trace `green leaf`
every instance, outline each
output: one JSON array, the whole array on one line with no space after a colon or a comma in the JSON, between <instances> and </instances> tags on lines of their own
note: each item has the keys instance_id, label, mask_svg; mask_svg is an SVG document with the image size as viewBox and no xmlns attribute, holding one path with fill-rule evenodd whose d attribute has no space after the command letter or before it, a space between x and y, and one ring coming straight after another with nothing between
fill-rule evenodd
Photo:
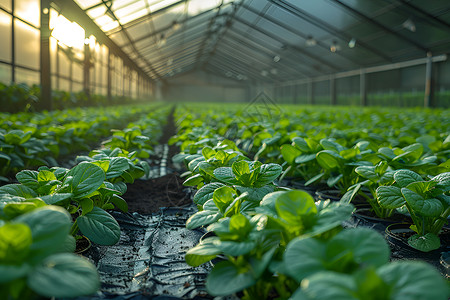
<instances>
[{"instance_id":1,"label":"green leaf","mask_svg":"<svg viewBox=\"0 0 450 300\"><path fill-rule=\"evenodd\" d=\"M216 154L216 151L211 148L212 147L207 146L202 149L202 154L206 160L207 160L212 157Z\"/></svg>"},{"instance_id":2,"label":"green leaf","mask_svg":"<svg viewBox=\"0 0 450 300\"><path fill-rule=\"evenodd\" d=\"M418 174L410 170L398 170L394 175L395 180L398 184L402 188L407 186L413 182L418 181L423 181L422 177Z\"/></svg>"},{"instance_id":3,"label":"green leaf","mask_svg":"<svg viewBox=\"0 0 450 300\"><path fill-rule=\"evenodd\" d=\"M36 262L44 257L56 252L58 250L58 246L64 243L69 232L71 224L71 217L67 211L61 207L55 206L46 206L37 209L29 213L20 216L14 219L14 223L25 223L30 227L33 239L33 243L30 248L30 254Z\"/></svg>"},{"instance_id":4,"label":"green leaf","mask_svg":"<svg viewBox=\"0 0 450 300\"><path fill-rule=\"evenodd\" d=\"M341 198L340 202L345 203L351 203L351 202L355 196L361 188L362 185L361 184L357 184L352 188L347 191Z\"/></svg>"},{"instance_id":5,"label":"green leaf","mask_svg":"<svg viewBox=\"0 0 450 300\"><path fill-rule=\"evenodd\" d=\"M74 195L70 193L54 193L56 194L52 194L38 197L41 199L48 205L57 204L61 202L71 198Z\"/></svg>"},{"instance_id":6,"label":"green leaf","mask_svg":"<svg viewBox=\"0 0 450 300\"><path fill-rule=\"evenodd\" d=\"M226 296L245 289L255 284L257 280L253 277L251 272L244 269L240 268L229 261L221 261L216 265L210 273L207 279L206 284L206 288L209 294L216 296Z\"/></svg>"},{"instance_id":7,"label":"green leaf","mask_svg":"<svg viewBox=\"0 0 450 300\"><path fill-rule=\"evenodd\" d=\"M354 210L354 206L352 204L348 204L339 202L324 202L328 203L325 207L321 208L315 218L315 222L312 227L306 230L304 234L305 237L310 236L314 236L319 235L328 231L338 226L341 226L342 222L347 220L351 217ZM320 201L318 205L321 205Z\"/></svg>"},{"instance_id":8,"label":"green leaf","mask_svg":"<svg viewBox=\"0 0 450 300\"><path fill-rule=\"evenodd\" d=\"M8 283L11 282L16 279L25 277L30 271L33 267L29 264L27 263L23 263L18 265L0 264L0 284L4 283Z\"/></svg>"},{"instance_id":9,"label":"green leaf","mask_svg":"<svg viewBox=\"0 0 450 300\"><path fill-rule=\"evenodd\" d=\"M379 268L377 272L384 282L388 284L391 292L389 299L396 300L404 300L402 299L415 300L429 299L438 300L447 300L450 296L450 290L447 283L434 267L424 262L416 261L397 261L385 265Z\"/></svg>"},{"instance_id":10,"label":"green leaf","mask_svg":"<svg viewBox=\"0 0 450 300\"><path fill-rule=\"evenodd\" d=\"M275 187L274 185L266 185L262 187L251 187L235 186L238 191L242 194L247 192L247 197L246 195L245 200L250 201L258 202L262 200L265 195L274 191Z\"/></svg>"},{"instance_id":11,"label":"green leaf","mask_svg":"<svg viewBox=\"0 0 450 300\"><path fill-rule=\"evenodd\" d=\"M240 239L244 239L252 229L252 227L249 221L244 215L240 214L235 214L237 215L233 215L230 219L229 227L230 229L230 233L236 234Z\"/></svg>"},{"instance_id":12,"label":"green leaf","mask_svg":"<svg viewBox=\"0 0 450 300\"><path fill-rule=\"evenodd\" d=\"M217 237L212 237L204 240L194 247L188 250L185 256L186 263L190 265L195 267L200 265L213 259L222 252L214 243L219 240Z\"/></svg>"},{"instance_id":13,"label":"green leaf","mask_svg":"<svg viewBox=\"0 0 450 300\"><path fill-rule=\"evenodd\" d=\"M238 178L243 175L245 174L249 174L250 172L249 162L242 160L242 161L238 161L233 163L231 168L235 176Z\"/></svg>"},{"instance_id":14,"label":"green leaf","mask_svg":"<svg viewBox=\"0 0 450 300\"><path fill-rule=\"evenodd\" d=\"M355 172L362 177L366 179L368 179L373 182L375 182L379 179L375 170L376 168L372 166L360 166L355 169Z\"/></svg>"},{"instance_id":15,"label":"green leaf","mask_svg":"<svg viewBox=\"0 0 450 300\"><path fill-rule=\"evenodd\" d=\"M271 163L269 164L263 164L260 168L259 177L258 175L257 183L257 187L261 187L274 181L282 172L283 171L281 166L277 164Z\"/></svg>"},{"instance_id":16,"label":"green leaf","mask_svg":"<svg viewBox=\"0 0 450 300\"><path fill-rule=\"evenodd\" d=\"M189 186L196 186L204 181L204 180L201 174L196 174L190 177L182 183L184 184L182 185Z\"/></svg>"},{"instance_id":17,"label":"green leaf","mask_svg":"<svg viewBox=\"0 0 450 300\"><path fill-rule=\"evenodd\" d=\"M29 199L29 200L22 202L12 203L8 203L4 206L3 211L6 216L10 219L12 219L16 217L32 211L39 207L45 206L46 205L42 200L36 199Z\"/></svg>"},{"instance_id":18,"label":"green leaf","mask_svg":"<svg viewBox=\"0 0 450 300\"><path fill-rule=\"evenodd\" d=\"M95 165L91 163L81 163L70 170L67 175L72 176L72 180L68 183L71 191L76 198L81 198L87 196L95 191L102 185L105 178L105 173L100 167Z\"/></svg>"},{"instance_id":19,"label":"green leaf","mask_svg":"<svg viewBox=\"0 0 450 300\"><path fill-rule=\"evenodd\" d=\"M344 176L343 174L339 174L339 175L333 177L333 176L328 178L327 183L328 186L330 187L334 187Z\"/></svg>"},{"instance_id":20,"label":"green leaf","mask_svg":"<svg viewBox=\"0 0 450 300\"><path fill-rule=\"evenodd\" d=\"M296 146L303 152L308 152L312 150L309 146L308 142L303 138L299 137L294 137L292 140L295 146Z\"/></svg>"},{"instance_id":21,"label":"green leaf","mask_svg":"<svg viewBox=\"0 0 450 300\"><path fill-rule=\"evenodd\" d=\"M46 182L54 180L58 180L57 179L53 172L46 170L41 170L43 171L39 171L37 178L38 182Z\"/></svg>"},{"instance_id":22,"label":"green leaf","mask_svg":"<svg viewBox=\"0 0 450 300\"><path fill-rule=\"evenodd\" d=\"M94 204L92 199L88 198L84 198L79 201L81 205L82 211L82 215L86 215L88 213L93 210Z\"/></svg>"},{"instance_id":23,"label":"green leaf","mask_svg":"<svg viewBox=\"0 0 450 300\"><path fill-rule=\"evenodd\" d=\"M305 186L307 186L317 181L326 175L324 174L326 173L320 173L316 175L310 179L305 183Z\"/></svg>"},{"instance_id":24,"label":"green leaf","mask_svg":"<svg viewBox=\"0 0 450 300\"><path fill-rule=\"evenodd\" d=\"M197 191L193 198L193 202L199 205L203 205L208 200L213 198L213 194L215 190L219 188L224 186L224 184L215 182L216 183L211 183L204 186Z\"/></svg>"},{"instance_id":25,"label":"green leaf","mask_svg":"<svg viewBox=\"0 0 450 300\"><path fill-rule=\"evenodd\" d=\"M32 243L32 234L30 228L24 224L18 223L16 224L6 224L0 227L0 265L5 264L19 264L24 262L30 251L30 247ZM5 281L9 277L8 274L2 274L0 277L0 283ZM9 278L10 281L15 278Z\"/></svg>"},{"instance_id":26,"label":"green leaf","mask_svg":"<svg viewBox=\"0 0 450 300\"><path fill-rule=\"evenodd\" d=\"M357 285L354 277L350 275L336 272L327 271L325 272L320 272L311 276L302 282L301 289L302 294L298 294L292 299L297 300L303 299L326 300L359 300L364 299L357 296Z\"/></svg>"},{"instance_id":27,"label":"green leaf","mask_svg":"<svg viewBox=\"0 0 450 300\"><path fill-rule=\"evenodd\" d=\"M359 228L350 228L340 232L330 240L327 246L327 255L330 260L335 261L344 253L351 252L354 263L364 265L380 266L388 262L390 257L390 252L389 247L385 241L384 237L377 232L371 229L361 227ZM347 271L344 269L338 271L342 272ZM332 269L336 271L338 269L334 268Z\"/></svg>"},{"instance_id":28,"label":"green leaf","mask_svg":"<svg viewBox=\"0 0 450 300\"><path fill-rule=\"evenodd\" d=\"M119 241L120 237L120 229L119 225L115 219L108 213L102 209L95 206L92 211L85 215L77 218L77 222L81 232L93 242L102 245L114 245Z\"/></svg>"},{"instance_id":29,"label":"green leaf","mask_svg":"<svg viewBox=\"0 0 450 300\"><path fill-rule=\"evenodd\" d=\"M203 210L196 213L191 216L186 222L186 228L189 229L193 229L213 223L220 219L223 215L220 212L207 210Z\"/></svg>"},{"instance_id":30,"label":"green leaf","mask_svg":"<svg viewBox=\"0 0 450 300\"><path fill-rule=\"evenodd\" d=\"M1 186L0 189L0 194L8 194L25 198L32 198L37 197L37 195L35 191L28 187L22 184L6 184L8 185Z\"/></svg>"},{"instance_id":31,"label":"green leaf","mask_svg":"<svg viewBox=\"0 0 450 300\"><path fill-rule=\"evenodd\" d=\"M401 191L404 197L413 210L417 213L423 216L431 217L435 217L440 215L444 209L444 208L440 200L434 198L426 199L420 195L406 188L402 188Z\"/></svg>"},{"instance_id":32,"label":"green leaf","mask_svg":"<svg viewBox=\"0 0 450 300\"><path fill-rule=\"evenodd\" d=\"M225 255L235 256L239 256L244 255L255 249L256 245L257 244L253 241L248 240L240 241L224 241L218 240L215 244L218 249Z\"/></svg>"},{"instance_id":33,"label":"green leaf","mask_svg":"<svg viewBox=\"0 0 450 300\"><path fill-rule=\"evenodd\" d=\"M60 253L48 257L29 274L27 282L29 287L40 295L48 297L55 297L59 298L85 296L95 293L100 288L100 281L95 266L85 259L79 256L69 253Z\"/></svg>"},{"instance_id":34,"label":"green leaf","mask_svg":"<svg viewBox=\"0 0 450 300\"><path fill-rule=\"evenodd\" d=\"M223 215L224 214L227 208L234 200L234 196L236 195L236 191L232 188L228 186L224 186L215 190L213 194L213 200L217 207L220 211Z\"/></svg>"},{"instance_id":35,"label":"green leaf","mask_svg":"<svg viewBox=\"0 0 450 300\"><path fill-rule=\"evenodd\" d=\"M323 150L316 154L316 159L319 164L323 169L328 170L332 170L339 169L341 165L341 157L336 152L329 150Z\"/></svg>"},{"instance_id":36,"label":"green leaf","mask_svg":"<svg viewBox=\"0 0 450 300\"><path fill-rule=\"evenodd\" d=\"M300 164L308 162L314 160L316 158L316 154L314 153L312 154L307 154L299 155L299 156L295 158L295 163Z\"/></svg>"},{"instance_id":37,"label":"green leaf","mask_svg":"<svg viewBox=\"0 0 450 300\"><path fill-rule=\"evenodd\" d=\"M110 160L108 170L107 168L106 175L106 179L109 179L119 177L126 171L129 169L129 161L127 158L123 157L115 157Z\"/></svg>"},{"instance_id":38,"label":"green leaf","mask_svg":"<svg viewBox=\"0 0 450 300\"><path fill-rule=\"evenodd\" d=\"M303 216L317 214L317 209L314 200L311 195L304 191L298 190L293 190L279 194L276 200L275 207L277 212L279 216L290 224L295 225L300 225L303 223L301 220Z\"/></svg>"},{"instance_id":39,"label":"green leaf","mask_svg":"<svg viewBox=\"0 0 450 300\"><path fill-rule=\"evenodd\" d=\"M38 180L38 176L39 172L30 170L25 170L18 172L16 175L17 180L22 184L34 190L36 190L39 186Z\"/></svg>"},{"instance_id":40,"label":"green leaf","mask_svg":"<svg viewBox=\"0 0 450 300\"><path fill-rule=\"evenodd\" d=\"M299 283L305 278L320 271L325 270L326 256L326 248L324 243L312 238L303 239L301 238L296 238L289 243L283 257L283 262L288 273L292 277Z\"/></svg>"},{"instance_id":41,"label":"green leaf","mask_svg":"<svg viewBox=\"0 0 450 300\"><path fill-rule=\"evenodd\" d=\"M112 203L119 209L123 212L128 212L128 205L126 201L121 197L118 195L114 194L110 199L111 204Z\"/></svg>"},{"instance_id":42,"label":"green leaf","mask_svg":"<svg viewBox=\"0 0 450 300\"><path fill-rule=\"evenodd\" d=\"M393 186L381 186L376 189L376 191L377 199L381 206L385 208L392 209L400 207L405 204L405 200L402 193L400 188Z\"/></svg>"},{"instance_id":43,"label":"green leaf","mask_svg":"<svg viewBox=\"0 0 450 300\"><path fill-rule=\"evenodd\" d=\"M290 165L292 165L297 157L303 153L297 148L291 145L287 144L283 145L282 145L280 149L283 159Z\"/></svg>"},{"instance_id":44,"label":"green leaf","mask_svg":"<svg viewBox=\"0 0 450 300\"><path fill-rule=\"evenodd\" d=\"M232 185L237 183L236 179L231 167L221 167L214 170L214 177L218 180L226 184L230 184Z\"/></svg>"},{"instance_id":45,"label":"green leaf","mask_svg":"<svg viewBox=\"0 0 450 300\"><path fill-rule=\"evenodd\" d=\"M424 235L420 235L416 234L408 238L408 243L410 246L423 252L428 252L434 250L439 249L440 245L440 240L438 236L432 233L428 233Z\"/></svg>"}]
</instances>

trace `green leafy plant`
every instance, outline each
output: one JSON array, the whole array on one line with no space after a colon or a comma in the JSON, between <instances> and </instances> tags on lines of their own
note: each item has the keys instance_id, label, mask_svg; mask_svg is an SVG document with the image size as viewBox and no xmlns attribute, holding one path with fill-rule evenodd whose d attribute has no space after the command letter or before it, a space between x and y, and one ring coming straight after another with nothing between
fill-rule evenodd
<instances>
[{"instance_id":1,"label":"green leafy plant","mask_svg":"<svg viewBox=\"0 0 450 300\"><path fill-rule=\"evenodd\" d=\"M23 214L7 222L0 220L0 298L5 299L34 299L36 295L61 298L83 296L94 293L101 286L95 266L85 259L72 253L75 249L75 240L69 234L71 223L70 215L63 208L49 205Z\"/></svg>"},{"instance_id":2,"label":"green leafy plant","mask_svg":"<svg viewBox=\"0 0 450 300\"><path fill-rule=\"evenodd\" d=\"M394 178L395 182L389 186L379 186L376 191L378 200L381 206L390 209L405 207L413 220L413 224L410 228L417 233L408 239L408 244L415 249L426 252L440 248L440 241L438 235L443 226L448 223L448 218L450 214L450 172L443 173L426 180L418 174L410 170L399 170L394 173Z\"/></svg>"}]
</instances>

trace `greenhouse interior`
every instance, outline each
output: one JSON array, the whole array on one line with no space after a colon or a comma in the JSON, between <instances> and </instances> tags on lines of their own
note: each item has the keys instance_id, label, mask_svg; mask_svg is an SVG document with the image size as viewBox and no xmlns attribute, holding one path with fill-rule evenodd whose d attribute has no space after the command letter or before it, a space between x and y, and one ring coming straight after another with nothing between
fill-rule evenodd
<instances>
[{"instance_id":1,"label":"greenhouse interior","mask_svg":"<svg viewBox=\"0 0 450 300\"><path fill-rule=\"evenodd\" d=\"M320 300L450 300L450 0L0 0L0 146L0 300L50 299L111 299Z\"/></svg>"}]
</instances>

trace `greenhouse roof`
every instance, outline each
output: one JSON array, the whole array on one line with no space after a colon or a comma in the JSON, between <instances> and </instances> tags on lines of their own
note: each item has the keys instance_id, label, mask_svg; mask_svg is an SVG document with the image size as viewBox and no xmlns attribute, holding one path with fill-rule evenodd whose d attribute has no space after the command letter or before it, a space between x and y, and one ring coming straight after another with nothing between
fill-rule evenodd
<instances>
[{"instance_id":1,"label":"greenhouse roof","mask_svg":"<svg viewBox=\"0 0 450 300\"><path fill-rule=\"evenodd\" d=\"M276 0L93 0L74 0L78 5L115 44L152 78L166 79L196 69L200 69L237 80L280 82L297 79L303 79L416 59L448 52L450 48L450 1L442 0L308 0L298 1Z\"/></svg>"}]
</instances>

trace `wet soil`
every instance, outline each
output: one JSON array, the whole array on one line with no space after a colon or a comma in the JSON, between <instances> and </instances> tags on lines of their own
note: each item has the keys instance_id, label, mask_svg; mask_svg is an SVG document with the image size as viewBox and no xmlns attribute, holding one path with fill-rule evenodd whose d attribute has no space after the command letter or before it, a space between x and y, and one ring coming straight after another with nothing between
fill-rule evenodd
<instances>
[{"instance_id":1,"label":"wet soil","mask_svg":"<svg viewBox=\"0 0 450 300\"><path fill-rule=\"evenodd\" d=\"M156 212L158 212L161 207L177 207L192 203L190 195L190 190L182 185L183 181L175 172L161 177L147 180L137 180L132 184L128 185L127 192L122 196L128 204L129 212L137 212L141 214L150 214Z\"/></svg>"}]
</instances>

